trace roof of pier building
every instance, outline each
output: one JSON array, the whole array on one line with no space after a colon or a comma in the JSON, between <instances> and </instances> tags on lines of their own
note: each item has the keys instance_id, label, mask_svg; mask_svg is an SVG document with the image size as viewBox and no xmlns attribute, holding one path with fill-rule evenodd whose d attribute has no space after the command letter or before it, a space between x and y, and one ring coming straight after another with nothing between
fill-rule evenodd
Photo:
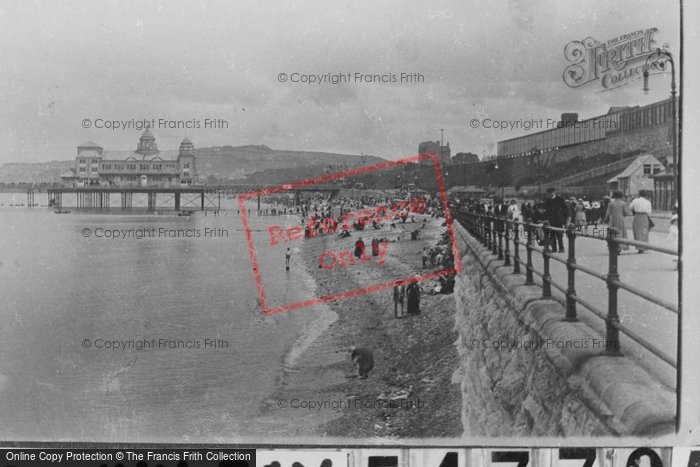
<instances>
[{"instance_id":1,"label":"roof of pier building","mask_svg":"<svg viewBox=\"0 0 700 467\"><path fill-rule=\"evenodd\" d=\"M105 150L96 143L89 141L78 146L78 157L85 158L100 158L104 161L118 161L122 162L133 161L177 161L179 156L195 155L194 143L187 137L182 140L178 150L158 150L154 135L147 128L139 139L139 143L136 150Z\"/></svg>"}]
</instances>

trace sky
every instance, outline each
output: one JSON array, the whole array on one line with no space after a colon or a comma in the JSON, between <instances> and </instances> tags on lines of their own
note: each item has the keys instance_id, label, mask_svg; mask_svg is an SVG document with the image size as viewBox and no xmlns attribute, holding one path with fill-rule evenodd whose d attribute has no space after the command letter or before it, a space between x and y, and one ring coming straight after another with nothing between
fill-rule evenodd
<instances>
[{"instance_id":1,"label":"sky","mask_svg":"<svg viewBox=\"0 0 700 467\"><path fill-rule=\"evenodd\" d=\"M90 140L107 149L135 149L142 130L104 128L110 121L156 121L154 131L160 150L177 149L182 138L189 137L197 147L260 144L279 149L376 155L390 160L417 154L419 142L444 138L453 152L474 152L480 156L496 154L496 142L533 132L470 127L470 120L558 119L563 112L577 112L582 119L604 114L612 106L645 105L670 97L670 76L652 76L649 95L643 95L641 81L605 93L598 82L574 89L567 86L561 76L569 64L563 50L570 42L590 37L604 42L629 33L655 27L658 46L667 42L676 58L680 55L680 8L677 0L589 0L565 2L558 0L443 0L434 1L312 0L160 2L118 0L94 2L52 0L0 2L0 162L42 162L74 159L77 145ZM394 75L397 82L304 83L291 81L301 76L330 74ZM198 123L199 128L162 128L158 120ZM400 82L401 73L421 73L423 82ZM204 128L205 119L227 121L227 127ZM280 73L287 74L287 82L280 82Z\"/></svg>"}]
</instances>

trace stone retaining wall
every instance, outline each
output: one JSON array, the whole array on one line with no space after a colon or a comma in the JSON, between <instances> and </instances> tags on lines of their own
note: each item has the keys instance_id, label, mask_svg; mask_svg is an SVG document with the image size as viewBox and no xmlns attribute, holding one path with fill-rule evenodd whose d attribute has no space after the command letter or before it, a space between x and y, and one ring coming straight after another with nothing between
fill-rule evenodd
<instances>
[{"instance_id":1,"label":"stone retaining wall","mask_svg":"<svg viewBox=\"0 0 700 467\"><path fill-rule=\"evenodd\" d=\"M627 358L602 357L600 348L590 348L593 340L603 341L603 337L581 322L572 323L561 321L566 311L558 301L541 299L542 292L540 286L524 286L524 274L512 275L512 267L506 267L455 222L455 228L462 257L463 270L456 278L455 294L457 310L455 327L460 336L456 344L461 358L462 417L466 435L491 437L512 436L654 436L673 432L675 420L675 393L654 382L647 373ZM586 348L556 348L563 342L589 342ZM493 349L501 341L519 343L515 349ZM537 345L541 348L524 349L528 345ZM557 344L540 345L549 340Z\"/></svg>"}]
</instances>

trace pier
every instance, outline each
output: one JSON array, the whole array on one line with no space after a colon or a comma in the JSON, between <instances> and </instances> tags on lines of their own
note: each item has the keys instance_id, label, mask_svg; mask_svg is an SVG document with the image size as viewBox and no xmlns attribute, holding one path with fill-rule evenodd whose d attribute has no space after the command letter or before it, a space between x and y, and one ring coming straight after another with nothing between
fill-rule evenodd
<instances>
[{"instance_id":1,"label":"pier","mask_svg":"<svg viewBox=\"0 0 700 467\"><path fill-rule=\"evenodd\" d=\"M269 187L245 185L227 185L223 186L152 187L71 187L47 188L48 202L49 207L61 208L66 205L66 197L75 197L75 208L84 208L88 209L118 207L125 209L136 207L145 207L149 210L156 210L162 208L172 209L174 200L174 210L179 211L185 208L204 211L206 208L221 209L221 196L236 196L245 193L261 190ZM329 192L333 198L340 192L340 187L328 185L313 185L300 187L288 190L295 193L295 200L299 200L300 192ZM35 207L35 194L40 190L30 189L27 192L27 207ZM139 205L134 199L134 194L146 195L145 204ZM258 207L260 204L260 195L258 195Z\"/></svg>"}]
</instances>

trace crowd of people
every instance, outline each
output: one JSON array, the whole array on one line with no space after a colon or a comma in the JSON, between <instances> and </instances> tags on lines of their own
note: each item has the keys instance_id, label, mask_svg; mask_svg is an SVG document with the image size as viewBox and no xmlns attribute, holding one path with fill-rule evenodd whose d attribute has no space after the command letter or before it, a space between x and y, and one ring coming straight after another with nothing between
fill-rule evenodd
<instances>
[{"instance_id":1,"label":"crowd of people","mask_svg":"<svg viewBox=\"0 0 700 467\"><path fill-rule=\"evenodd\" d=\"M629 203L625 202L623 194L620 190L613 191L612 197L606 196L600 201L591 202L584 197L578 198L570 196L568 200L557 194L556 188L547 188L547 197L541 201L531 203L526 200L519 205L515 199L508 201L495 197L492 203L473 199L459 203L459 210L482 214L491 214L495 216L527 223L542 224L544 228L534 231L540 245L548 244L552 253L565 253L563 234L559 231L550 231L555 235L548 234L547 228L567 229L582 232L591 224L597 227L598 223L607 224L611 235L616 235L624 239L628 238L625 217L632 217L632 234L635 241L649 243L649 232L654 227L649 191L640 190L638 196ZM670 233L665 244L672 248L677 248L678 228L678 203L672 212ZM629 250L629 245L620 244L620 252ZM637 252L641 254L647 250L642 246L637 246Z\"/></svg>"}]
</instances>

